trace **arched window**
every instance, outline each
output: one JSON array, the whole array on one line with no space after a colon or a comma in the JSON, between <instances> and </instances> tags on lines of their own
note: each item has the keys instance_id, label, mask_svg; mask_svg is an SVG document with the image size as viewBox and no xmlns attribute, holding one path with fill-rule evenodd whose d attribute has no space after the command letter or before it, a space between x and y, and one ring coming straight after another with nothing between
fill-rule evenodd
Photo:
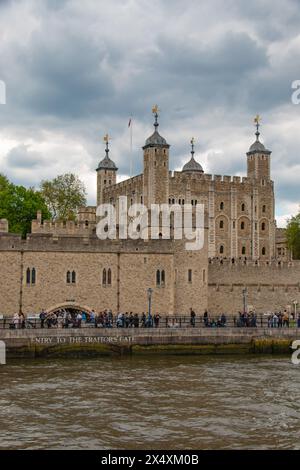
<instances>
[{"instance_id":1,"label":"arched window","mask_svg":"<svg viewBox=\"0 0 300 470\"><path fill-rule=\"evenodd\" d=\"M243 202L241 206L241 211L244 212L245 210L245 205Z\"/></svg>"},{"instance_id":2,"label":"arched window","mask_svg":"<svg viewBox=\"0 0 300 470\"><path fill-rule=\"evenodd\" d=\"M66 280L67 284L70 284L71 282L71 275L70 271L68 271L66 276Z\"/></svg>"},{"instance_id":3,"label":"arched window","mask_svg":"<svg viewBox=\"0 0 300 470\"><path fill-rule=\"evenodd\" d=\"M178 202L181 206L181 198L179 198Z\"/></svg>"},{"instance_id":4,"label":"arched window","mask_svg":"<svg viewBox=\"0 0 300 470\"><path fill-rule=\"evenodd\" d=\"M224 202L221 202L220 205L220 210L223 210L224 208Z\"/></svg>"},{"instance_id":5,"label":"arched window","mask_svg":"<svg viewBox=\"0 0 300 470\"><path fill-rule=\"evenodd\" d=\"M242 248L242 255L245 255L246 253L246 248L244 245Z\"/></svg>"},{"instance_id":6,"label":"arched window","mask_svg":"<svg viewBox=\"0 0 300 470\"><path fill-rule=\"evenodd\" d=\"M261 227L262 231L264 231L266 227L264 222L263 221Z\"/></svg>"},{"instance_id":7,"label":"arched window","mask_svg":"<svg viewBox=\"0 0 300 470\"><path fill-rule=\"evenodd\" d=\"M163 269L161 272L161 285L164 286L165 284L165 272Z\"/></svg>"},{"instance_id":8,"label":"arched window","mask_svg":"<svg viewBox=\"0 0 300 470\"><path fill-rule=\"evenodd\" d=\"M111 285L112 281L111 270L110 267L107 272L107 284L110 285Z\"/></svg>"},{"instance_id":9,"label":"arched window","mask_svg":"<svg viewBox=\"0 0 300 470\"><path fill-rule=\"evenodd\" d=\"M243 220L241 223L241 230L244 230L245 228L245 223Z\"/></svg>"},{"instance_id":10,"label":"arched window","mask_svg":"<svg viewBox=\"0 0 300 470\"><path fill-rule=\"evenodd\" d=\"M266 205L263 205L262 208L262 212L265 213L266 211Z\"/></svg>"},{"instance_id":11,"label":"arched window","mask_svg":"<svg viewBox=\"0 0 300 470\"><path fill-rule=\"evenodd\" d=\"M75 284L76 282L76 272L74 271L72 271L72 283Z\"/></svg>"},{"instance_id":12,"label":"arched window","mask_svg":"<svg viewBox=\"0 0 300 470\"><path fill-rule=\"evenodd\" d=\"M266 254L266 250L265 247L262 247L262 255L265 255Z\"/></svg>"},{"instance_id":13,"label":"arched window","mask_svg":"<svg viewBox=\"0 0 300 470\"><path fill-rule=\"evenodd\" d=\"M30 284L30 280L31 276L30 268L27 268L26 275L26 284Z\"/></svg>"},{"instance_id":14,"label":"arched window","mask_svg":"<svg viewBox=\"0 0 300 470\"><path fill-rule=\"evenodd\" d=\"M31 283L34 284L36 283L36 270L37 269L33 268L31 274Z\"/></svg>"},{"instance_id":15,"label":"arched window","mask_svg":"<svg viewBox=\"0 0 300 470\"><path fill-rule=\"evenodd\" d=\"M224 227L224 222L222 219L219 224L220 229L223 229Z\"/></svg>"},{"instance_id":16,"label":"arched window","mask_svg":"<svg viewBox=\"0 0 300 470\"><path fill-rule=\"evenodd\" d=\"M157 270L156 275L156 282L157 286L160 286L161 282L161 279L160 272L161 271Z\"/></svg>"},{"instance_id":17,"label":"arched window","mask_svg":"<svg viewBox=\"0 0 300 470\"><path fill-rule=\"evenodd\" d=\"M222 245L221 244L220 248L219 252L220 250L220 254L223 254L224 252L224 246Z\"/></svg>"},{"instance_id":18,"label":"arched window","mask_svg":"<svg viewBox=\"0 0 300 470\"><path fill-rule=\"evenodd\" d=\"M106 269L103 269L102 278L102 284L105 285L106 285L107 279L106 273Z\"/></svg>"}]
</instances>

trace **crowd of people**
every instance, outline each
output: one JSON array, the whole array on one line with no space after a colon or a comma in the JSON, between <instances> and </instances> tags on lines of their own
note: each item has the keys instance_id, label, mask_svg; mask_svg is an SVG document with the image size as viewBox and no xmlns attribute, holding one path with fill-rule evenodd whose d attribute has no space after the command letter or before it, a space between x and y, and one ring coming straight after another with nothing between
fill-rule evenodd
<instances>
[{"instance_id":1,"label":"crowd of people","mask_svg":"<svg viewBox=\"0 0 300 470\"><path fill-rule=\"evenodd\" d=\"M112 310L108 309L98 312L93 311L87 312L79 310L62 308L56 311L48 313L42 310L38 316L31 315L25 316L24 313L16 313L9 322L9 327L14 329L25 328L80 328L83 326L88 326L98 328L147 328L170 327L174 328L187 327L203 327L207 328L224 327L258 327L279 328L300 327L300 314L296 315L287 311L271 313L257 316L256 312L238 312L238 315L228 317L225 313L217 316L212 315L205 311L203 315L197 314L191 307L188 315L181 315L169 316L156 313L152 315L144 312L140 314L131 312L113 314Z\"/></svg>"}]
</instances>

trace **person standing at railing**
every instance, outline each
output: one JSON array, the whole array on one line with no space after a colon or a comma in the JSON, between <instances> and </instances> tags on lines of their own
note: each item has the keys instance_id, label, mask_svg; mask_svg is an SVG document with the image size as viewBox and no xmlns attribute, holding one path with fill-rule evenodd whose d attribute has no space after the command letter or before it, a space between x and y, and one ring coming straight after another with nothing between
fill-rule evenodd
<instances>
[{"instance_id":1,"label":"person standing at railing","mask_svg":"<svg viewBox=\"0 0 300 470\"><path fill-rule=\"evenodd\" d=\"M196 319L196 314L191 306L190 311L190 323L192 327L195 327Z\"/></svg>"},{"instance_id":2,"label":"person standing at railing","mask_svg":"<svg viewBox=\"0 0 300 470\"><path fill-rule=\"evenodd\" d=\"M44 324L46 316L45 312L43 311L45 310L42 310L39 316L41 323L41 328L44 328Z\"/></svg>"}]
</instances>

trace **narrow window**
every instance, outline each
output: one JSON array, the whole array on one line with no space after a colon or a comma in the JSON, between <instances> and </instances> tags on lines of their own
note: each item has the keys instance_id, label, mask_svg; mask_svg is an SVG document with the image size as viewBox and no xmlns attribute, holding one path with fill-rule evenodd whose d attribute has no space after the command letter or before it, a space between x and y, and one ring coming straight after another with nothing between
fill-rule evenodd
<instances>
[{"instance_id":1,"label":"narrow window","mask_svg":"<svg viewBox=\"0 0 300 470\"><path fill-rule=\"evenodd\" d=\"M225 221L221 220L219 225L220 229L223 229L224 227L224 222Z\"/></svg>"},{"instance_id":2,"label":"narrow window","mask_svg":"<svg viewBox=\"0 0 300 470\"><path fill-rule=\"evenodd\" d=\"M160 272L161 271L157 270L156 275L156 285L159 286L160 286L161 282Z\"/></svg>"},{"instance_id":3,"label":"narrow window","mask_svg":"<svg viewBox=\"0 0 300 470\"><path fill-rule=\"evenodd\" d=\"M220 254L223 254L224 252L224 247L222 244L220 247Z\"/></svg>"},{"instance_id":4,"label":"narrow window","mask_svg":"<svg viewBox=\"0 0 300 470\"><path fill-rule=\"evenodd\" d=\"M265 229L265 223L263 222L261 226L262 231L266 230Z\"/></svg>"},{"instance_id":5,"label":"narrow window","mask_svg":"<svg viewBox=\"0 0 300 470\"><path fill-rule=\"evenodd\" d=\"M262 255L265 255L266 254L266 250L264 246L262 249Z\"/></svg>"},{"instance_id":6,"label":"narrow window","mask_svg":"<svg viewBox=\"0 0 300 470\"><path fill-rule=\"evenodd\" d=\"M245 224L242 220L241 225L241 230L244 230L245 226Z\"/></svg>"},{"instance_id":7,"label":"narrow window","mask_svg":"<svg viewBox=\"0 0 300 470\"><path fill-rule=\"evenodd\" d=\"M241 206L241 211L244 212L245 210L245 206L244 202Z\"/></svg>"},{"instance_id":8,"label":"narrow window","mask_svg":"<svg viewBox=\"0 0 300 470\"><path fill-rule=\"evenodd\" d=\"M70 284L71 282L71 275L70 271L68 271L66 276L66 280L67 284Z\"/></svg>"},{"instance_id":9,"label":"narrow window","mask_svg":"<svg viewBox=\"0 0 300 470\"><path fill-rule=\"evenodd\" d=\"M164 286L165 284L165 272L163 269L161 272L161 285Z\"/></svg>"},{"instance_id":10,"label":"narrow window","mask_svg":"<svg viewBox=\"0 0 300 470\"><path fill-rule=\"evenodd\" d=\"M26 275L26 283L29 284L30 284L30 277L31 273L29 268L27 268Z\"/></svg>"},{"instance_id":11,"label":"narrow window","mask_svg":"<svg viewBox=\"0 0 300 470\"><path fill-rule=\"evenodd\" d=\"M34 284L36 283L36 272L35 268L32 269L31 278L31 283Z\"/></svg>"},{"instance_id":12,"label":"narrow window","mask_svg":"<svg viewBox=\"0 0 300 470\"><path fill-rule=\"evenodd\" d=\"M223 210L224 208L224 202L221 202L220 205L220 210Z\"/></svg>"},{"instance_id":13,"label":"narrow window","mask_svg":"<svg viewBox=\"0 0 300 470\"><path fill-rule=\"evenodd\" d=\"M102 278L102 284L105 285L106 285L107 278L106 275L106 269L103 269Z\"/></svg>"},{"instance_id":14,"label":"narrow window","mask_svg":"<svg viewBox=\"0 0 300 470\"><path fill-rule=\"evenodd\" d=\"M192 281L192 269L189 269L188 272L188 282L191 283Z\"/></svg>"},{"instance_id":15,"label":"narrow window","mask_svg":"<svg viewBox=\"0 0 300 470\"><path fill-rule=\"evenodd\" d=\"M262 208L262 212L265 213L266 211L266 205L263 205Z\"/></svg>"},{"instance_id":16,"label":"narrow window","mask_svg":"<svg viewBox=\"0 0 300 470\"><path fill-rule=\"evenodd\" d=\"M111 283L111 270L109 267L107 274L107 284L110 285L111 285L112 281Z\"/></svg>"},{"instance_id":17,"label":"narrow window","mask_svg":"<svg viewBox=\"0 0 300 470\"><path fill-rule=\"evenodd\" d=\"M203 283L207 282L206 281L206 272L204 268L202 273Z\"/></svg>"},{"instance_id":18,"label":"narrow window","mask_svg":"<svg viewBox=\"0 0 300 470\"><path fill-rule=\"evenodd\" d=\"M75 284L76 282L76 272L74 271L72 271L72 283Z\"/></svg>"},{"instance_id":19,"label":"narrow window","mask_svg":"<svg viewBox=\"0 0 300 470\"><path fill-rule=\"evenodd\" d=\"M242 248L242 255L245 255L246 253L246 248L244 245Z\"/></svg>"}]
</instances>

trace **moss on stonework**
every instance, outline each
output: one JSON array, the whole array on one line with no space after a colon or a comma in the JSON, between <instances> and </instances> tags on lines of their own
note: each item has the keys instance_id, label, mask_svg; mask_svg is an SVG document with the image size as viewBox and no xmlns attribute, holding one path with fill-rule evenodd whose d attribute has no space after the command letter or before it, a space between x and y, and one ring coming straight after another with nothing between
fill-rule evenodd
<instances>
[{"instance_id":1,"label":"moss on stonework","mask_svg":"<svg viewBox=\"0 0 300 470\"><path fill-rule=\"evenodd\" d=\"M292 340L286 339L258 338L260 339L252 339L252 352L256 353L281 354L291 353L291 346Z\"/></svg>"}]
</instances>

